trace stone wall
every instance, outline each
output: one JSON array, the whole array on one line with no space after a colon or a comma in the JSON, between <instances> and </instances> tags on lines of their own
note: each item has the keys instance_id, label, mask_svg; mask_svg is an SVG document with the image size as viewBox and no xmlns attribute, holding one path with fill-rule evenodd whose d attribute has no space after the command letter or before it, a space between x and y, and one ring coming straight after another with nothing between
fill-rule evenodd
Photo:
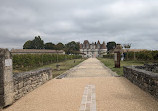
<instances>
[{"instance_id":1,"label":"stone wall","mask_svg":"<svg viewBox=\"0 0 158 111\"><path fill-rule=\"evenodd\" d=\"M156 64L144 64L144 66L136 66L136 68L143 69L147 71L152 71L150 72L158 73L158 63L154 63Z\"/></svg>"},{"instance_id":2,"label":"stone wall","mask_svg":"<svg viewBox=\"0 0 158 111\"><path fill-rule=\"evenodd\" d=\"M138 86L145 91L149 93L154 96L154 97L158 99L158 73L150 72L152 71L147 71L143 69L142 70L139 65L139 69L136 65L136 67L134 66L128 66L130 67L125 67L123 68L124 74L124 76L128 79L133 83Z\"/></svg>"},{"instance_id":3,"label":"stone wall","mask_svg":"<svg viewBox=\"0 0 158 111\"><path fill-rule=\"evenodd\" d=\"M13 81L12 66L12 58L10 53L8 49L1 49L0 47L0 107L7 106L13 103Z\"/></svg>"},{"instance_id":4,"label":"stone wall","mask_svg":"<svg viewBox=\"0 0 158 111\"><path fill-rule=\"evenodd\" d=\"M30 92L41 85L53 78L52 75L52 69L50 68L39 69L39 70L27 72L15 74L13 74L12 57L8 49L1 49L0 47L0 108L2 108L12 104L17 100L19 99L26 94Z\"/></svg>"},{"instance_id":5,"label":"stone wall","mask_svg":"<svg viewBox=\"0 0 158 111\"><path fill-rule=\"evenodd\" d=\"M13 77L14 83L14 101L18 100L19 99L25 95L26 94L30 92L36 88L40 86L46 82L52 79L52 72L51 68L46 68L42 69L34 71L27 72L16 74L15 73Z\"/></svg>"}]
</instances>

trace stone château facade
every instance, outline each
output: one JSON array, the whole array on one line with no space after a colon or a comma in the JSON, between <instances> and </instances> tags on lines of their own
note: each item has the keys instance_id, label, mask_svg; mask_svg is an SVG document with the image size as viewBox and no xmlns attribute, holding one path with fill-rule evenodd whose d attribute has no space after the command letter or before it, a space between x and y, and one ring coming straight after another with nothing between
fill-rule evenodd
<instances>
[{"instance_id":1,"label":"stone ch\u00e2teau facade","mask_svg":"<svg viewBox=\"0 0 158 111\"><path fill-rule=\"evenodd\" d=\"M80 51L83 55L83 57L102 57L102 56L107 54L107 48L105 42L102 43L102 45L98 39L98 42L96 43L97 42L90 44L88 40L85 40L83 44L81 42L80 47Z\"/></svg>"}]
</instances>

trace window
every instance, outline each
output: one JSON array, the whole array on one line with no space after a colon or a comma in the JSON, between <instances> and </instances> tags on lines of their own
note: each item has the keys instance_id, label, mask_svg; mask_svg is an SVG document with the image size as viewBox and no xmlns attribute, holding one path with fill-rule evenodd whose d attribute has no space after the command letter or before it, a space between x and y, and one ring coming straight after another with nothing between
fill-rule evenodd
<instances>
[{"instance_id":1,"label":"window","mask_svg":"<svg viewBox=\"0 0 158 111\"><path fill-rule=\"evenodd\" d=\"M87 48L89 48L89 45L87 43Z\"/></svg>"}]
</instances>

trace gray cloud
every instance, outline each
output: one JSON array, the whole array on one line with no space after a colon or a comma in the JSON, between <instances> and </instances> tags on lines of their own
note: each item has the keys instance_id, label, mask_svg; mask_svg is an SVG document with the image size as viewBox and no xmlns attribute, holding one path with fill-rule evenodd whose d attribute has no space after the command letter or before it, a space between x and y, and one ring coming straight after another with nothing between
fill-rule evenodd
<instances>
[{"instance_id":1,"label":"gray cloud","mask_svg":"<svg viewBox=\"0 0 158 111\"><path fill-rule=\"evenodd\" d=\"M30 0L15 0L11 1L5 0L1 1L0 8L0 36L1 40L0 43L0 47L11 48L21 48L25 41L33 39L35 35L40 35L45 42L50 42L56 43L61 42L66 43L73 40L82 42L86 39L92 42L99 40L107 42L110 41L115 41L122 44L127 43L132 43L132 48L153 49L158 49L158 36L157 38L158 33L157 28L158 30L158 1L154 0L131 0L133 1L125 0L103 0L99 1L93 0L81 0L77 1L73 0L38 0L34 1Z\"/></svg>"}]
</instances>

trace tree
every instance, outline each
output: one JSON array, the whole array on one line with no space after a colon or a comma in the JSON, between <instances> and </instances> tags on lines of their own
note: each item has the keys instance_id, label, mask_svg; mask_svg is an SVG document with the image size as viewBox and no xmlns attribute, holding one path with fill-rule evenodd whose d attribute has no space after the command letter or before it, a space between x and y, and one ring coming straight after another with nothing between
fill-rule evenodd
<instances>
[{"instance_id":1,"label":"tree","mask_svg":"<svg viewBox=\"0 0 158 111\"><path fill-rule=\"evenodd\" d=\"M128 59L128 54L130 47L131 49L131 44L129 43L127 44L123 44L123 45L127 52L127 61Z\"/></svg>"},{"instance_id":2,"label":"tree","mask_svg":"<svg viewBox=\"0 0 158 111\"><path fill-rule=\"evenodd\" d=\"M29 40L26 42L25 42L24 46L23 44L23 49L32 49L32 42L33 41Z\"/></svg>"},{"instance_id":3,"label":"tree","mask_svg":"<svg viewBox=\"0 0 158 111\"><path fill-rule=\"evenodd\" d=\"M65 47L63 43L59 42L55 47L57 48L54 49L59 50L64 50L64 46Z\"/></svg>"},{"instance_id":4,"label":"tree","mask_svg":"<svg viewBox=\"0 0 158 111\"><path fill-rule=\"evenodd\" d=\"M51 50L55 49L55 44L51 43L53 42L47 42L49 43L45 43L44 48L47 49L53 49Z\"/></svg>"},{"instance_id":5,"label":"tree","mask_svg":"<svg viewBox=\"0 0 158 111\"><path fill-rule=\"evenodd\" d=\"M117 44L113 41L109 42L107 44L107 51L109 51L113 49L115 49L116 45Z\"/></svg>"},{"instance_id":6,"label":"tree","mask_svg":"<svg viewBox=\"0 0 158 111\"><path fill-rule=\"evenodd\" d=\"M34 40L32 41L32 45L33 49L44 49L44 42L45 41L41 40L40 36L35 36Z\"/></svg>"},{"instance_id":7,"label":"tree","mask_svg":"<svg viewBox=\"0 0 158 111\"><path fill-rule=\"evenodd\" d=\"M65 52L68 54L75 54L75 52L79 51L79 43L74 42L76 41L72 41L68 43L65 45Z\"/></svg>"},{"instance_id":8,"label":"tree","mask_svg":"<svg viewBox=\"0 0 158 111\"><path fill-rule=\"evenodd\" d=\"M29 40L26 42L25 43L23 46L23 49L44 49L44 42L45 41L41 40L40 36L36 36L38 37L34 36L36 37L32 40Z\"/></svg>"}]
</instances>

